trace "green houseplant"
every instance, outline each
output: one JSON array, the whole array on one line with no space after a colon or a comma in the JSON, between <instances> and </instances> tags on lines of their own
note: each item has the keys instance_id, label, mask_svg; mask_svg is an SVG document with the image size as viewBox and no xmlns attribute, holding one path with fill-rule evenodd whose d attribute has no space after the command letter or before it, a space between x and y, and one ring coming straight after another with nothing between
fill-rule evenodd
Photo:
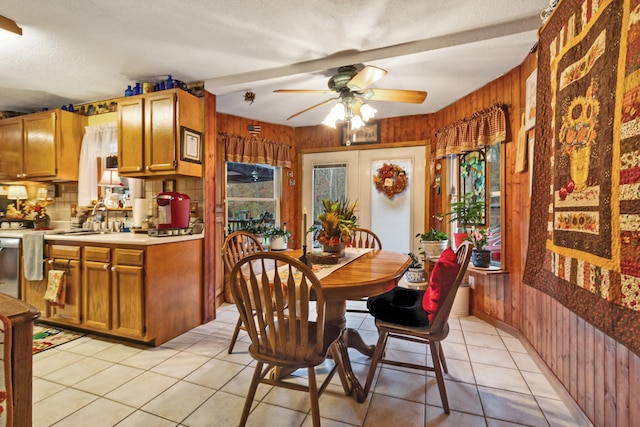
<instances>
[{"instance_id":1,"label":"green houseplant","mask_svg":"<svg viewBox=\"0 0 640 427\"><path fill-rule=\"evenodd\" d=\"M318 225L313 226L308 230L314 233L314 239L318 241L323 247L326 252L344 252L344 245L350 243L353 233L353 228L357 227L357 218L355 214L357 207L357 202L350 203L348 199L343 199L332 201L326 199L322 199L324 211L318 215Z\"/></svg>"},{"instance_id":2,"label":"green houseplant","mask_svg":"<svg viewBox=\"0 0 640 427\"><path fill-rule=\"evenodd\" d=\"M410 251L407 255L411 258L411 262L405 275L406 281L413 283L419 283L425 281L424 270L423 262L418 258L419 257Z\"/></svg>"},{"instance_id":3,"label":"green houseplant","mask_svg":"<svg viewBox=\"0 0 640 427\"><path fill-rule=\"evenodd\" d=\"M457 231L454 236L456 247L459 247L467 236L472 226L477 225L483 225L485 214L485 202L477 199L477 196L467 193L461 197L461 199L455 202L451 202L449 206L451 210L443 215L448 216L450 224L455 221L457 224Z\"/></svg>"},{"instance_id":4,"label":"green houseplant","mask_svg":"<svg viewBox=\"0 0 640 427\"><path fill-rule=\"evenodd\" d=\"M416 234L416 237L419 238L422 248L421 252L424 257L434 261L438 259L443 251L448 247L448 235L445 233L434 228L432 228L426 232Z\"/></svg>"},{"instance_id":5,"label":"green houseplant","mask_svg":"<svg viewBox=\"0 0 640 427\"><path fill-rule=\"evenodd\" d=\"M268 238L271 250L283 250L287 248L288 240L291 239L291 234L286 228L286 223L283 223L283 227L276 226L272 227L267 227L264 233L265 238Z\"/></svg>"}]
</instances>

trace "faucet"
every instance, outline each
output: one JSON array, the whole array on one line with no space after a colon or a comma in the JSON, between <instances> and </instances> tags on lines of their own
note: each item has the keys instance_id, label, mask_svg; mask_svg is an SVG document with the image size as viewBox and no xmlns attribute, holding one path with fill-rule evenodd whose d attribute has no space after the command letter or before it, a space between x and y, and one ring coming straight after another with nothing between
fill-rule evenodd
<instances>
[{"instance_id":1,"label":"faucet","mask_svg":"<svg viewBox=\"0 0 640 427\"><path fill-rule=\"evenodd\" d=\"M100 209L99 210L104 213L104 218L101 215L101 221L104 219L105 223L105 227L108 231L109 227L109 223L108 216L109 210L104 201L98 201L94 206L92 211L91 216L94 222L95 220L95 214L99 207Z\"/></svg>"}]
</instances>

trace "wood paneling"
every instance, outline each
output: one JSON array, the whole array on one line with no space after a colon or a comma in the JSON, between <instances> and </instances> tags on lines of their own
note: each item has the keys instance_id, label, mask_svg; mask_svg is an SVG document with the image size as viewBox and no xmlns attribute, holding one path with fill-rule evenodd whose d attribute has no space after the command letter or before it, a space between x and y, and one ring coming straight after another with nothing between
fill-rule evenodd
<instances>
[{"instance_id":1,"label":"wood paneling","mask_svg":"<svg viewBox=\"0 0 640 427\"><path fill-rule=\"evenodd\" d=\"M473 312L519 330L589 418L596 426L619 427L628 426L639 419L640 395L636 390L640 381L640 358L547 295L522 283L527 250L530 202L529 176L530 167L523 173L515 173L516 142L525 105L525 91L526 79L537 67L536 54L530 54L520 66L455 103L433 114L384 119L380 120L380 143L387 144L426 140L434 153L435 135L438 129L450 123L470 116L476 111L501 103L507 105L508 137L504 145L504 171L503 202L504 216L503 245L504 267L508 274L478 277L472 298ZM262 124L262 138L291 142L293 147L292 159L298 187L300 169L298 154L305 150L331 149L339 147L339 131L323 126L292 128L217 114L217 129L231 133L246 134L246 125L252 123ZM283 216L297 224L300 220L296 216L300 198L300 188L289 189L285 186ZM439 211L446 201L432 193L430 197L432 212ZM433 187L428 183L424 184L427 191Z\"/></svg>"}]
</instances>

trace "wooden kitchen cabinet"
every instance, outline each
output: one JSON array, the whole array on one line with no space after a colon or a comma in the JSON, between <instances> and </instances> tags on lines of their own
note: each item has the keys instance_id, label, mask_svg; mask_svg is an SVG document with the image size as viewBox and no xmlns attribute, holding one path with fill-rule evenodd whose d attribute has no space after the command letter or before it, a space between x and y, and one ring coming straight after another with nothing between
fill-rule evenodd
<instances>
[{"instance_id":1,"label":"wooden kitchen cabinet","mask_svg":"<svg viewBox=\"0 0 640 427\"><path fill-rule=\"evenodd\" d=\"M0 149L0 179L7 180L46 180L77 181L80 149L86 117L62 110L53 110L0 120L0 139L3 143Z\"/></svg>"},{"instance_id":2,"label":"wooden kitchen cabinet","mask_svg":"<svg viewBox=\"0 0 640 427\"><path fill-rule=\"evenodd\" d=\"M83 291L82 295L83 317L83 325L98 330L110 330L112 327L112 295L111 252L111 248L87 246L83 250Z\"/></svg>"},{"instance_id":3,"label":"wooden kitchen cabinet","mask_svg":"<svg viewBox=\"0 0 640 427\"><path fill-rule=\"evenodd\" d=\"M118 105L118 168L120 176L140 177L144 178L176 175L202 177L202 164L182 160L181 149L183 128L203 133L204 123L204 112L202 100L180 89L175 89L119 99ZM205 141L201 140L201 148Z\"/></svg>"},{"instance_id":4,"label":"wooden kitchen cabinet","mask_svg":"<svg viewBox=\"0 0 640 427\"><path fill-rule=\"evenodd\" d=\"M142 338L145 333L144 254L144 250L130 249L116 249L114 251L112 271L113 283L113 315L114 321L113 330L119 335L134 338Z\"/></svg>"},{"instance_id":5,"label":"wooden kitchen cabinet","mask_svg":"<svg viewBox=\"0 0 640 427\"><path fill-rule=\"evenodd\" d=\"M202 320L203 240L199 239L154 245L118 245L109 243L66 241L52 239L47 241L45 250L48 255L47 269L65 269L67 290L64 308L52 306L44 300L47 279L37 282L23 280L23 290L22 299L41 310L41 322L124 338L152 345L159 345L201 324Z\"/></svg>"},{"instance_id":6,"label":"wooden kitchen cabinet","mask_svg":"<svg viewBox=\"0 0 640 427\"><path fill-rule=\"evenodd\" d=\"M65 285L64 306L58 306L49 305L50 314L49 319L66 324L75 325L80 325L82 322L82 288L81 265L81 246L54 245L49 245L49 256L47 272L51 270L60 270L65 272Z\"/></svg>"}]
</instances>

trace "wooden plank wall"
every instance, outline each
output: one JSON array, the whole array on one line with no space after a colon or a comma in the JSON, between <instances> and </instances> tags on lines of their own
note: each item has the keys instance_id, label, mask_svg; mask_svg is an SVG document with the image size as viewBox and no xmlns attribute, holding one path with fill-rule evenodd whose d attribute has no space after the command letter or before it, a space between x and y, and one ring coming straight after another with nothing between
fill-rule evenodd
<instances>
[{"instance_id":1,"label":"wooden plank wall","mask_svg":"<svg viewBox=\"0 0 640 427\"><path fill-rule=\"evenodd\" d=\"M474 112L501 102L507 106L510 133L505 144L504 195L505 228L503 242L504 268L509 274L496 277L476 288L472 297L473 309L519 330L596 426L621 427L634 425L640 418L640 358L545 294L522 284L527 248L530 204L529 169L524 173L515 173L516 144L521 118L525 105L525 80L537 66L535 54L530 54L520 66L457 102L436 113L380 120L381 143L396 143L421 140L434 141L436 131L447 124L470 116ZM294 128L262 123L263 137L294 142L296 154L306 149L333 148L339 146L338 131L322 126ZM218 114L218 127L220 131L241 132L251 120ZM288 194L286 204L294 207L299 205L300 192L297 188ZM446 201L431 194L432 208L446 206ZM298 156L292 169L299 173ZM294 209L286 214L295 216ZM436 149L432 142L432 152Z\"/></svg>"}]
</instances>

